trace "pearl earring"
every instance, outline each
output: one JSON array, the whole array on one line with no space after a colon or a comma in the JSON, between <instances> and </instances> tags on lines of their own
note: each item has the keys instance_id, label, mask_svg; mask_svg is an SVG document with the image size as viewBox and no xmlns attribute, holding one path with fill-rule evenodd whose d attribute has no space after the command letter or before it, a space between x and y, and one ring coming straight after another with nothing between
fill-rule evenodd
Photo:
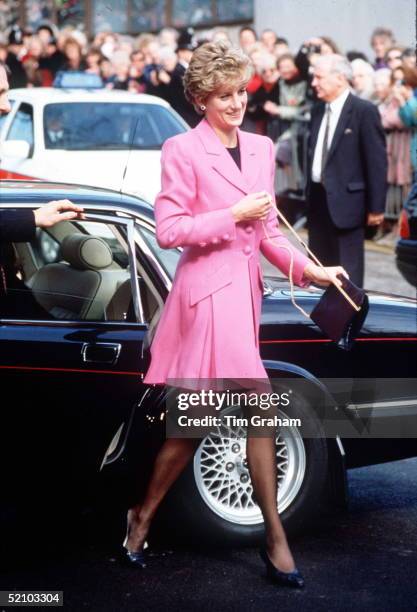
<instances>
[{"instance_id":1,"label":"pearl earring","mask_svg":"<svg viewBox=\"0 0 417 612\"><path fill-rule=\"evenodd\" d=\"M201 111L205 112L204 111L206 110L206 106L205 105L201 105L200 107Z\"/></svg>"}]
</instances>

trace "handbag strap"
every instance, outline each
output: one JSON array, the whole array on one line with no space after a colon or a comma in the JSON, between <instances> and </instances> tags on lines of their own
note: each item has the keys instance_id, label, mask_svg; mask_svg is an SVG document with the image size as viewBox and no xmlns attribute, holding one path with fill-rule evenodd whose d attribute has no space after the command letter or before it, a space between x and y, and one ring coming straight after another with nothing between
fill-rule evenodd
<instances>
[{"instance_id":1,"label":"handbag strap","mask_svg":"<svg viewBox=\"0 0 417 612\"><path fill-rule=\"evenodd\" d=\"M279 209L275 207L278 215L296 238L314 260L325 272L331 281L339 291L345 298L354 309L358 312L361 310L361 307L356 304L350 297L342 287L333 282L330 276L327 272L325 268L312 251L308 247L298 234L293 228ZM262 223L265 234L269 242L274 244L267 231L265 225L263 218ZM293 259L293 255L291 251L288 247L283 247L283 245L274 245L283 248L287 248L291 252L290 274L292 271ZM292 278L290 278L290 286L292 287L293 283ZM291 294L292 299L293 301L293 294Z\"/></svg>"},{"instance_id":2,"label":"handbag strap","mask_svg":"<svg viewBox=\"0 0 417 612\"><path fill-rule=\"evenodd\" d=\"M263 218L262 223L264 230L266 236L268 241L275 246L286 249L290 255L289 279L290 285L290 293L291 301L294 307L298 309L306 318L311 318L309 314L300 306L296 303L294 295L293 269L294 263L294 255L292 249L286 245L279 245L275 244L269 235L266 229Z\"/></svg>"}]
</instances>

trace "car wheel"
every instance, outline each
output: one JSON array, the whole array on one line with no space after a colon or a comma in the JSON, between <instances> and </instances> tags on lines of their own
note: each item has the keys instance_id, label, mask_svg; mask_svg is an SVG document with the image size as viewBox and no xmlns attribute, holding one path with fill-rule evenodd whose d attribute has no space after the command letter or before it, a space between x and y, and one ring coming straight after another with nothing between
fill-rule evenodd
<instances>
[{"instance_id":1,"label":"car wheel","mask_svg":"<svg viewBox=\"0 0 417 612\"><path fill-rule=\"evenodd\" d=\"M199 537L211 542L247 545L259 542L264 534L262 513L254 498L246 458L246 439L244 429L238 426L229 429L227 437L216 431L203 439L195 454L194 458L177 483L171 497L178 527L182 525L189 535L192 530ZM293 398L290 408L280 409L277 414L281 418L300 418L303 425L304 437L297 426L281 428L276 435L276 450L278 493L278 509L287 533L294 533L304 528L311 520L325 498L325 487L328 470L328 447L319 421L311 407L302 397ZM238 408L230 410L238 413Z\"/></svg>"}]
</instances>

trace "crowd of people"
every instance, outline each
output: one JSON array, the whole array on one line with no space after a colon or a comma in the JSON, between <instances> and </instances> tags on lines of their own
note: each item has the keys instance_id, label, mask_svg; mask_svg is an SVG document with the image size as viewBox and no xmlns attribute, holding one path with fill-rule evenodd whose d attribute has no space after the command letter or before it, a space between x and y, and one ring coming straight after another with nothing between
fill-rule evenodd
<instances>
[{"instance_id":1,"label":"crowd of people","mask_svg":"<svg viewBox=\"0 0 417 612\"><path fill-rule=\"evenodd\" d=\"M43 23L34 31L26 31L17 26L11 28L6 39L0 42L0 59L9 69L10 88L51 86L58 70L79 70L100 75L106 88L156 95L167 100L192 128L202 119L185 96L182 80L193 52L198 45L209 40L230 39L227 29L216 28L200 37L190 29L179 32L172 28L163 28L158 35L143 32L135 38L110 32L99 32L91 42L80 30L57 30L53 24ZM381 27L373 31L370 41L375 57L369 59L363 52L348 50L345 54L352 68L351 92L377 105L387 137L388 171L387 219L396 220L403 201L417 173L417 74L415 50L397 43L391 30ZM249 98L243 129L269 135L276 143L296 120L305 117L315 100L315 90L311 85L314 66L319 57L327 54L342 53L335 41L326 36L314 37L306 41L295 54L290 51L289 42L271 29L264 30L260 35L250 25L240 28L238 44L250 58L254 68L252 77L247 87ZM282 164L286 163L286 147L281 150Z\"/></svg>"}]
</instances>

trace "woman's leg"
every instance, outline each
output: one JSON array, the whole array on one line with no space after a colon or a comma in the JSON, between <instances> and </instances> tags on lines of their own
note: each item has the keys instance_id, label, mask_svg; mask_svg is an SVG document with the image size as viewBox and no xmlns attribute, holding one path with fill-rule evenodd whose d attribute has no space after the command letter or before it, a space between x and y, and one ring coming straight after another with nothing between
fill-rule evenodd
<instances>
[{"instance_id":1,"label":"woman's leg","mask_svg":"<svg viewBox=\"0 0 417 612\"><path fill-rule=\"evenodd\" d=\"M150 481L143 501L130 509L128 514L129 528L129 536L127 542L127 550L134 551L141 549L148 533L152 519L160 503L167 492L191 459L201 439L195 438L170 438L165 441L156 458Z\"/></svg>"},{"instance_id":2,"label":"woman's leg","mask_svg":"<svg viewBox=\"0 0 417 612\"><path fill-rule=\"evenodd\" d=\"M295 565L277 509L277 475L275 449L275 437L256 437L248 434L247 443L247 457L250 474L256 500L261 509L265 524L266 538L266 545L269 557L275 566L281 571L289 572L294 569Z\"/></svg>"}]
</instances>

